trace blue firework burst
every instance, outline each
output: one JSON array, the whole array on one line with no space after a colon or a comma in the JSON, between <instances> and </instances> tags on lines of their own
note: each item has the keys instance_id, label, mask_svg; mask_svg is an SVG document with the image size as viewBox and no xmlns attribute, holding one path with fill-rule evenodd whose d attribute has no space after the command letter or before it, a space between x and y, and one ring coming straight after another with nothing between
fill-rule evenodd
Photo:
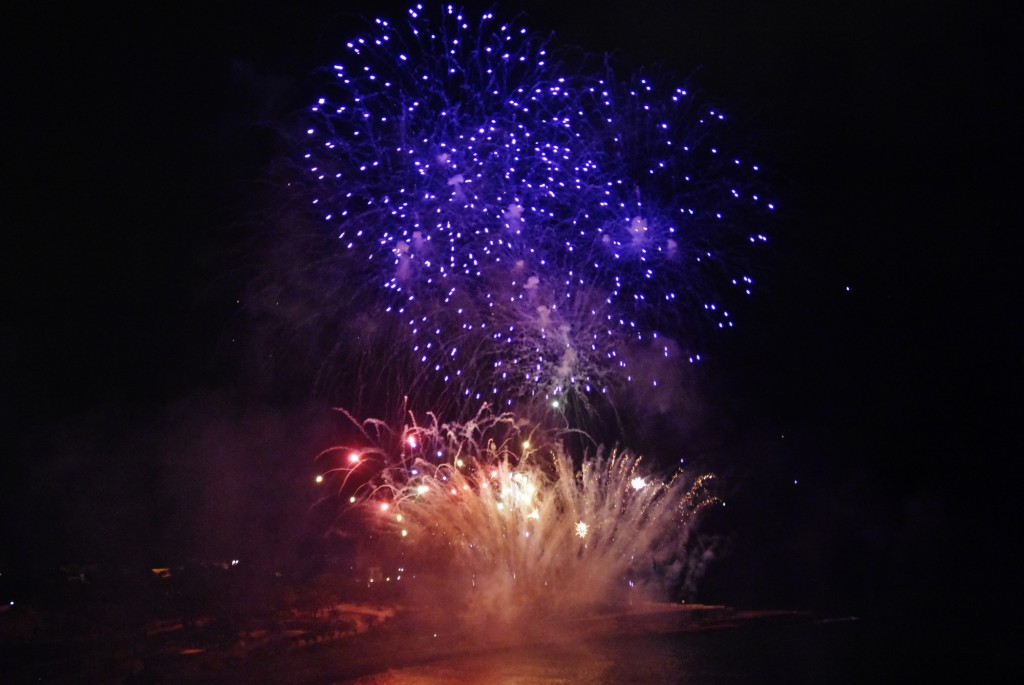
<instances>
[{"instance_id":1,"label":"blue firework burst","mask_svg":"<svg viewBox=\"0 0 1024 685\"><path fill-rule=\"evenodd\" d=\"M726 115L697 101L685 88L637 73L621 79L600 58L553 47L546 37L486 13L475 19L448 5L432 20L419 4L400 22L377 19L369 32L348 42L322 97L311 108L303 155L304 187L334 245L331 274L344 309L358 307L391 322L391 341L415 370L415 381L474 411L482 401L505 407L539 405L560 410L587 404L637 380L632 361L651 352L660 357L698 359L701 327L731 328L733 319L721 300L726 291L750 294L754 279L730 266L739 248L767 241L761 225L774 206L758 192L758 167L728 149ZM642 382L658 384L657 374L646 373Z\"/></svg>"}]
</instances>

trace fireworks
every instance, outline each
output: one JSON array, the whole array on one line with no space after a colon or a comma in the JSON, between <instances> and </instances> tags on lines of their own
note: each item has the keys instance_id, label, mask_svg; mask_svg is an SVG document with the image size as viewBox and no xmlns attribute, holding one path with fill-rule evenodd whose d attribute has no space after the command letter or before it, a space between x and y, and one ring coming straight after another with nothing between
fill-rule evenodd
<instances>
[{"instance_id":1,"label":"fireworks","mask_svg":"<svg viewBox=\"0 0 1024 685\"><path fill-rule=\"evenodd\" d=\"M377 421L362 423L362 451L376 455L380 463L355 488L358 507L397 553L404 568L419 569L418 581L434 592L443 592L450 611L458 612L471 623L522 624L541 616L571 616L616 602L637 588L679 581L691 568L686 544L699 511L716 500L707 490L708 476L692 479L679 472L665 482L644 470L640 458L625 452L592 455L577 468L556 437L535 429L523 440L527 426L510 415L481 413L470 423L414 425L393 432ZM339 447L323 454L322 459L342 461L337 470L345 481L361 467L345 463L340 456L351 448ZM441 582L428 580L433 573L441 574Z\"/></svg>"},{"instance_id":2,"label":"fireworks","mask_svg":"<svg viewBox=\"0 0 1024 685\"><path fill-rule=\"evenodd\" d=\"M357 396L372 394L385 406L399 399L407 425L349 417L360 432L356 443L323 452L319 481L336 487L346 516L359 514L384 544L371 555L397 555L403 576L472 622L514 624L614 603L642 588L687 583L703 561L688 548L698 514L713 501L708 476L660 476L629 451L585 449L584 416L598 416L627 387L650 392L687 361L698 361L702 331L733 327L728 301L751 294L754 280L742 267L744 250L767 241L761 225L775 207L759 192L758 167L730 149L727 117L677 84L645 74L619 77L604 59L553 47L548 39L486 13L476 19L449 5L429 20L419 4L400 21L376 20L371 30L347 43L330 84L308 113L298 185L314 209L321 236L309 261L317 277L298 286L325 303L302 310L340 312L330 331L339 366L354 370L349 385Z\"/></svg>"},{"instance_id":3,"label":"fireworks","mask_svg":"<svg viewBox=\"0 0 1024 685\"><path fill-rule=\"evenodd\" d=\"M303 187L333 242L323 291L346 320L341 347L382 360L381 347L392 349L388 370L405 393L465 418L484 402L528 414L586 408L637 378L633 359L700 358L694 347L702 317L720 329L734 324L722 299L731 291L750 294L754 279L742 272L733 272L721 255L766 241L759 225L774 207L757 192L758 166L733 154L725 143L727 122L721 111L698 103L685 88L640 75L620 79L600 60L552 48L544 38L486 13L475 19L448 5L433 22L418 5L401 21L376 20L372 31L347 43L331 84L311 108L303 160ZM658 384L657 374L643 373L644 383Z\"/></svg>"}]
</instances>

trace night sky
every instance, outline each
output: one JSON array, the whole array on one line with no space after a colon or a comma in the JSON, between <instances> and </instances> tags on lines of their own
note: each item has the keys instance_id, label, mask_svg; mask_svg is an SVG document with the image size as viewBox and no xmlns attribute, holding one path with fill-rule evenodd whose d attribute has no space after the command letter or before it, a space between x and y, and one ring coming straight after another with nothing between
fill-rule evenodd
<instances>
[{"instance_id":1,"label":"night sky","mask_svg":"<svg viewBox=\"0 0 1024 685\"><path fill-rule=\"evenodd\" d=\"M500 3L497 11L569 42L640 65L660 64L689 79L742 121L779 197L780 212L758 274L761 287L744 320L704 365L693 455L722 474L731 508L709 524L729 534L728 552L707 575L706 598L734 603L966 617L1020 610L1017 463L1024 453L1018 435L1021 328L1017 258L1020 127L1013 108L1022 97L1016 46L1022 27L997 8L943 3L688 2L668 11L660 1L549 3ZM3 178L4 285L0 323L0 418L4 431L0 565L87 563L155 565L196 557L255 557L282 564L316 544L312 455L332 437L331 416L301 372L290 388L263 358L243 309L262 234L275 213L272 167L285 156L296 114L317 96L322 72L367 17L400 15L406 3L256 3L217 8L39 10L4 27Z\"/></svg>"}]
</instances>

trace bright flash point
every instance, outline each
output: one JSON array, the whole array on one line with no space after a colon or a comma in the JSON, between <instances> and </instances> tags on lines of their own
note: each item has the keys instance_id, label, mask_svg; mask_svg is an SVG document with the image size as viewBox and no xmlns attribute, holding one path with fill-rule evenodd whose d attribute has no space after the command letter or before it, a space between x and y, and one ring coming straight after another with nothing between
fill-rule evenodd
<instances>
[{"instance_id":1,"label":"bright flash point","mask_svg":"<svg viewBox=\"0 0 1024 685\"><path fill-rule=\"evenodd\" d=\"M526 450L530 448L530 441L527 440L522 442L522 447L525 451Z\"/></svg>"},{"instance_id":2,"label":"bright flash point","mask_svg":"<svg viewBox=\"0 0 1024 685\"><path fill-rule=\"evenodd\" d=\"M355 503L356 502L356 498L355 496L351 496L349 499L350 504L351 503Z\"/></svg>"},{"instance_id":3,"label":"bright flash point","mask_svg":"<svg viewBox=\"0 0 1024 685\"><path fill-rule=\"evenodd\" d=\"M415 435L410 435L406 438L406 442L409 447L415 449L418 444Z\"/></svg>"},{"instance_id":4,"label":"bright flash point","mask_svg":"<svg viewBox=\"0 0 1024 685\"><path fill-rule=\"evenodd\" d=\"M558 409L560 406L560 402L556 399L551 401L551 407L554 409Z\"/></svg>"},{"instance_id":5,"label":"bright flash point","mask_svg":"<svg viewBox=\"0 0 1024 685\"><path fill-rule=\"evenodd\" d=\"M461 469L464 465L464 461L460 458L456 460L456 466Z\"/></svg>"},{"instance_id":6,"label":"bright flash point","mask_svg":"<svg viewBox=\"0 0 1024 685\"><path fill-rule=\"evenodd\" d=\"M427 493L429 489L427 485L422 485L422 484L418 486L417 486L416 490L418 494L423 494Z\"/></svg>"},{"instance_id":7,"label":"bright flash point","mask_svg":"<svg viewBox=\"0 0 1024 685\"><path fill-rule=\"evenodd\" d=\"M636 477L631 480L631 486L636 490L640 490L644 488L647 484L644 478L640 477Z\"/></svg>"},{"instance_id":8,"label":"bright flash point","mask_svg":"<svg viewBox=\"0 0 1024 685\"><path fill-rule=\"evenodd\" d=\"M407 537L408 533L409 532L405 529L402 529L401 532L401 536L403 537Z\"/></svg>"},{"instance_id":9,"label":"bright flash point","mask_svg":"<svg viewBox=\"0 0 1024 685\"><path fill-rule=\"evenodd\" d=\"M323 482L324 478L322 474L318 474L315 478L315 483L319 484Z\"/></svg>"},{"instance_id":10,"label":"bright flash point","mask_svg":"<svg viewBox=\"0 0 1024 685\"><path fill-rule=\"evenodd\" d=\"M360 457L358 453L353 452L348 455L348 461L353 464L359 463Z\"/></svg>"},{"instance_id":11,"label":"bright flash point","mask_svg":"<svg viewBox=\"0 0 1024 685\"><path fill-rule=\"evenodd\" d=\"M588 532L588 526L584 521L580 521L575 525L576 535L582 539L585 538Z\"/></svg>"},{"instance_id":12,"label":"bright flash point","mask_svg":"<svg viewBox=\"0 0 1024 685\"><path fill-rule=\"evenodd\" d=\"M381 503L380 507L381 511L385 511L384 512L388 511L390 505L388 503L384 502L385 503Z\"/></svg>"}]
</instances>

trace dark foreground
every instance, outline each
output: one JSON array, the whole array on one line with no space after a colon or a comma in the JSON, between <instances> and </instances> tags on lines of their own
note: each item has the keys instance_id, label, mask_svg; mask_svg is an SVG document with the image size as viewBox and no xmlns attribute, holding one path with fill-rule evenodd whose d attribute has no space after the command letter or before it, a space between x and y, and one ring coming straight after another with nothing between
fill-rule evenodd
<instances>
[{"instance_id":1,"label":"dark foreground","mask_svg":"<svg viewBox=\"0 0 1024 685\"><path fill-rule=\"evenodd\" d=\"M0 589L6 598L0 606L0 683L331 683L369 685L419 683L476 683L528 685L647 683L712 683L1019 682L1024 646L1020 625L956 621L830 616L788 611L744 611L721 606L646 604L601 611L587 619L550 617L513 628L487 624L466 628L446 614L407 610L393 582L336 583L337 573L299 582L275 574L263 575L226 564L154 570L143 575L64 569L58 574L0 574Z\"/></svg>"},{"instance_id":2,"label":"dark foreground","mask_svg":"<svg viewBox=\"0 0 1024 685\"><path fill-rule=\"evenodd\" d=\"M1020 666L1014 666L1022 647L1019 633L998 632L963 634L895 626L851 617L827 619L797 612L745 612L723 607L656 605L548 627L546 637L480 632L468 635L406 612L353 604L339 605L315 618L293 613L276 625L228 635L225 627L166 625L137 639L85 636L56 644L41 638L4 641L2 655L1 682L251 683L395 685L437 683L482 683L526 685L649 683L842 683L951 681L962 682L1016 682Z\"/></svg>"}]
</instances>

